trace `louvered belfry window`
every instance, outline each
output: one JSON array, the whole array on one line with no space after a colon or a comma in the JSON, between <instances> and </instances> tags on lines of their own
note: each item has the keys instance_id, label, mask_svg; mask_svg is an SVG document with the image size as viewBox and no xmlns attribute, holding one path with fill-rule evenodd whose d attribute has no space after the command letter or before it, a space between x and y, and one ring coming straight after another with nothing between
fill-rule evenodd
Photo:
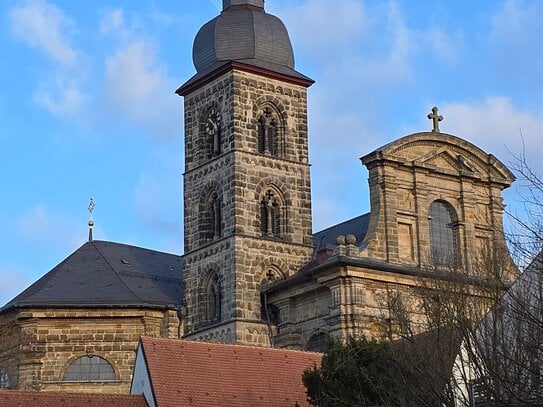
<instances>
[{"instance_id":1,"label":"louvered belfry window","mask_svg":"<svg viewBox=\"0 0 543 407\"><path fill-rule=\"evenodd\" d=\"M280 202L272 190L268 190L260 203L260 222L261 234L264 236L280 238L281 236L281 207Z\"/></svg>"},{"instance_id":2,"label":"louvered belfry window","mask_svg":"<svg viewBox=\"0 0 543 407\"><path fill-rule=\"evenodd\" d=\"M258 138L257 142L258 152L264 154L275 156L280 156L280 151L279 145L280 139L280 127L279 129L277 114L269 107L265 107L258 121Z\"/></svg>"}]
</instances>

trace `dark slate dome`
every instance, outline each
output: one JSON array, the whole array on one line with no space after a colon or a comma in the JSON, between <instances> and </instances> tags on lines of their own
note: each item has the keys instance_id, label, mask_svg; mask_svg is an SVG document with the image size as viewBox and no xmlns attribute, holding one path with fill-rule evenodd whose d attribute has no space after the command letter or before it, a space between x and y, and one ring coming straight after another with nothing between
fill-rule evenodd
<instances>
[{"instance_id":1,"label":"dark slate dome","mask_svg":"<svg viewBox=\"0 0 543 407\"><path fill-rule=\"evenodd\" d=\"M264 11L264 0L223 0L223 12L217 17L205 24L198 33L195 39L193 49L193 59L197 72L202 73L226 61L238 61L271 69L281 68L294 69L294 55L288 32L282 21Z\"/></svg>"}]
</instances>

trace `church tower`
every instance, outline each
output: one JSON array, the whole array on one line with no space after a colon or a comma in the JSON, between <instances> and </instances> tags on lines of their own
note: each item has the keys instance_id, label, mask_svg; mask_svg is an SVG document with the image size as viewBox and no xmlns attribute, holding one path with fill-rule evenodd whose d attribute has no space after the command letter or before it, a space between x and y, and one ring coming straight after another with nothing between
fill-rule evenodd
<instances>
[{"instance_id":1,"label":"church tower","mask_svg":"<svg viewBox=\"0 0 543 407\"><path fill-rule=\"evenodd\" d=\"M184 206L184 275L186 310L185 337L200 340L270 346L276 318L275 308L268 306L262 291L270 281L284 279L294 274L311 257L312 247L310 176L308 157L307 111L307 89L314 81L295 71L292 46L285 26L278 18L265 12L263 0L223 0L223 12L200 29L194 42L193 59L197 73L176 91L184 98L185 140Z\"/></svg>"}]
</instances>

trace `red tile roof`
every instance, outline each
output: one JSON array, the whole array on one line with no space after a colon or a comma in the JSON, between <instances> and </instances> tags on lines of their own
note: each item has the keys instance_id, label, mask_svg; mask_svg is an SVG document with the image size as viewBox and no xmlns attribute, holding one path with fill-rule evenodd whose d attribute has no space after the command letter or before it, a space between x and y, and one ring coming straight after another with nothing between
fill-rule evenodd
<instances>
[{"instance_id":1,"label":"red tile roof","mask_svg":"<svg viewBox=\"0 0 543 407\"><path fill-rule=\"evenodd\" d=\"M302 382L302 374L305 369L321 363L322 354L287 350L188 341L182 340L142 337L143 350L150 375L157 407L177 407L181 406L204 407L218 406L253 407L277 407L310 406L307 402L306 390Z\"/></svg>"},{"instance_id":2,"label":"red tile roof","mask_svg":"<svg viewBox=\"0 0 543 407\"><path fill-rule=\"evenodd\" d=\"M0 390L0 406L3 407L98 407L149 407L143 396L123 395L92 394L68 393L57 393L29 391Z\"/></svg>"}]
</instances>

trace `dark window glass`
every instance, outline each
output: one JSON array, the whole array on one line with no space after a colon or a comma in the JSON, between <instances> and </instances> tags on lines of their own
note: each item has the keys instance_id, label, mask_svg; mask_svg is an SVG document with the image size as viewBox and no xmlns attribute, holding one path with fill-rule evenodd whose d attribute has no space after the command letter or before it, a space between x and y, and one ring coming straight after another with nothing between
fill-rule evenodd
<instances>
[{"instance_id":1,"label":"dark window glass","mask_svg":"<svg viewBox=\"0 0 543 407\"><path fill-rule=\"evenodd\" d=\"M101 357L95 356L83 356L73 361L66 370L64 376L64 381L98 382L105 381L111 381L116 379L114 370L110 363Z\"/></svg>"},{"instance_id":2,"label":"dark window glass","mask_svg":"<svg viewBox=\"0 0 543 407\"><path fill-rule=\"evenodd\" d=\"M431 204L429 212L430 220L430 244L432 263L439 265L458 265L458 243L456 225L456 216L452 207L447 203L440 201L436 201Z\"/></svg>"},{"instance_id":3,"label":"dark window glass","mask_svg":"<svg viewBox=\"0 0 543 407\"><path fill-rule=\"evenodd\" d=\"M276 113L268 107L262 110L262 115L259 119L257 129L258 133L257 148L259 153L272 155L273 156L280 156L280 137L279 124Z\"/></svg>"},{"instance_id":4,"label":"dark window glass","mask_svg":"<svg viewBox=\"0 0 543 407\"><path fill-rule=\"evenodd\" d=\"M269 125L267 131L268 129L268 150L271 155L276 156L277 154L277 127L276 123L273 119Z\"/></svg>"},{"instance_id":5,"label":"dark window glass","mask_svg":"<svg viewBox=\"0 0 543 407\"><path fill-rule=\"evenodd\" d=\"M207 321L219 321L221 317L221 295L219 278L218 274L214 273L211 277L208 282L206 296L206 317Z\"/></svg>"},{"instance_id":6,"label":"dark window glass","mask_svg":"<svg viewBox=\"0 0 543 407\"><path fill-rule=\"evenodd\" d=\"M329 340L328 335L323 333L319 333L311 336L306 346L306 351L319 352L326 352L329 347Z\"/></svg>"},{"instance_id":7,"label":"dark window glass","mask_svg":"<svg viewBox=\"0 0 543 407\"><path fill-rule=\"evenodd\" d=\"M261 118L258 123L258 152L263 153L265 152L266 146L266 136L265 138L266 126L264 120L264 118Z\"/></svg>"},{"instance_id":8,"label":"dark window glass","mask_svg":"<svg viewBox=\"0 0 543 407\"><path fill-rule=\"evenodd\" d=\"M260 203L260 227L262 235L277 238L281 238L281 229L282 225L281 214L281 208L280 203L271 190L268 190Z\"/></svg>"},{"instance_id":9,"label":"dark window glass","mask_svg":"<svg viewBox=\"0 0 543 407\"><path fill-rule=\"evenodd\" d=\"M0 369L0 389L6 389L10 387L10 383L9 376L6 371L2 369L1 371Z\"/></svg>"}]
</instances>

